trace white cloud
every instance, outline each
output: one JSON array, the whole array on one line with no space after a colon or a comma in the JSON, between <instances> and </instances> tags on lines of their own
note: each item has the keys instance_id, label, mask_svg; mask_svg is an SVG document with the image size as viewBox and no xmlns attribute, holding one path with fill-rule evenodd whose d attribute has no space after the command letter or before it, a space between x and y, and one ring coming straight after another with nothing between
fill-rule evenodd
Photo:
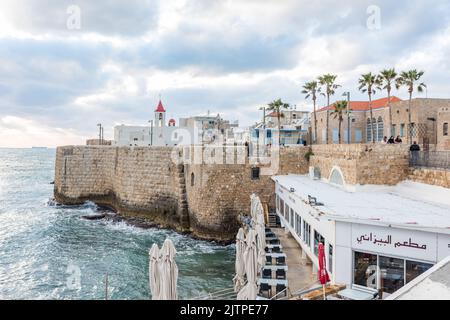
<instances>
[{"instance_id":1,"label":"white cloud","mask_svg":"<svg viewBox=\"0 0 450 320\"><path fill-rule=\"evenodd\" d=\"M30 119L7 115L0 118L0 147L13 147L26 148L36 146L54 147L60 145L81 144L85 144L86 137L80 136L74 129L65 129L56 127L52 127L42 124Z\"/></svg>"},{"instance_id":2,"label":"white cloud","mask_svg":"<svg viewBox=\"0 0 450 320\"><path fill-rule=\"evenodd\" d=\"M262 116L257 108L278 97L300 108L311 108L311 101L305 101L300 91L302 84L324 73L335 73L343 87L336 95L338 99L344 90L351 90L353 99L366 99L365 95L357 91L357 80L361 73L394 66L398 69L417 68L424 70L429 96L448 98L448 85L450 78L450 4L447 0L413 1L401 4L387 0L378 1L381 11L381 30L371 31L366 28L367 8L373 1L343 1L253 0L240 1L226 0L108 1L68 0L5 0L0 3L0 115L3 141L9 144L26 145L26 140L17 132L35 132L46 144L84 142L75 136L96 136L96 123L101 122L106 126L105 134L111 134L114 123L146 123L153 115L153 110L161 92L170 117L178 117L196 113L219 112L232 119L239 119L242 125L252 124ZM70 2L82 8L82 29L77 32L65 29L66 7ZM394 93L404 98L405 93L401 91Z\"/></svg>"}]
</instances>

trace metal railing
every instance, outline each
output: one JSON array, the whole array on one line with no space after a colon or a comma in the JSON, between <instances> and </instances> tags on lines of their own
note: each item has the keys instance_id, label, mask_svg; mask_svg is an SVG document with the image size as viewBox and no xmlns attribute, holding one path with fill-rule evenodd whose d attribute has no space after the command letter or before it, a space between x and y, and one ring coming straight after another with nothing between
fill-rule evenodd
<instances>
[{"instance_id":1,"label":"metal railing","mask_svg":"<svg viewBox=\"0 0 450 320\"><path fill-rule=\"evenodd\" d=\"M425 167L446 169L450 169L450 151L411 151L409 160L410 166L415 167Z\"/></svg>"},{"instance_id":2,"label":"metal railing","mask_svg":"<svg viewBox=\"0 0 450 320\"><path fill-rule=\"evenodd\" d=\"M237 295L233 288L228 288L226 289L220 290L215 292L209 293L190 299L191 300L236 300Z\"/></svg>"}]
</instances>

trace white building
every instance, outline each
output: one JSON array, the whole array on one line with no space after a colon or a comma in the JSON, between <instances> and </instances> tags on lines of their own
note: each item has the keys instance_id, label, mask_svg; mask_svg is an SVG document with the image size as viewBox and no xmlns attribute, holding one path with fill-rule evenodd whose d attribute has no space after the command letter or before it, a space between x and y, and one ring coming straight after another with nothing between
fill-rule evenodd
<instances>
[{"instance_id":1,"label":"white building","mask_svg":"<svg viewBox=\"0 0 450 320\"><path fill-rule=\"evenodd\" d=\"M149 126L136 126L120 125L114 127L114 145L121 146L173 146L179 144L189 144L190 142L184 142L181 138L182 130L177 129L175 120L171 119L166 123L166 111L161 101L160 100L154 114L154 120L151 120Z\"/></svg>"},{"instance_id":2,"label":"white building","mask_svg":"<svg viewBox=\"0 0 450 320\"><path fill-rule=\"evenodd\" d=\"M216 140L219 135L224 135L225 140L229 134L232 137L234 129L238 127L238 121L230 123L230 121L222 119L220 115L214 116L195 116L187 118L180 118L180 123L177 128L176 122L173 118L166 122L166 110L160 100L154 113L154 120L150 120L148 126L136 126L120 125L114 127L114 141L113 145L122 146L169 146L207 143Z\"/></svg>"},{"instance_id":3,"label":"white building","mask_svg":"<svg viewBox=\"0 0 450 320\"><path fill-rule=\"evenodd\" d=\"M272 178L276 183L276 207L282 223L300 245L304 253L312 262L314 267L318 268L317 254L319 241L325 244L327 258L327 268L333 283L345 284L354 292L375 291L383 292L381 297L385 298L443 259L450 255L450 190L443 188L406 181L394 186L346 186L339 169L335 167L328 181L315 180L310 177L297 175L277 176Z\"/></svg>"}]
</instances>

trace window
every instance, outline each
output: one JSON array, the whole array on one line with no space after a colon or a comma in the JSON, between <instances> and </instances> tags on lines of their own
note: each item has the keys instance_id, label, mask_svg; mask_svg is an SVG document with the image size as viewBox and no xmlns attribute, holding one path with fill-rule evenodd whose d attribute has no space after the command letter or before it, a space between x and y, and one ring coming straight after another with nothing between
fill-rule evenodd
<instances>
[{"instance_id":1,"label":"window","mask_svg":"<svg viewBox=\"0 0 450 320\"><path fill-rule=\"evenodd\" d=\"M443 136L447 136L449 135L449 131L448 129L449 125L448 123L444 123L443 126Z\"/></svg>"},{"instance_id":2,"label":"window","mask_svg":"<svg viewBox=\"0 0 450 320\"><path fill-rule=\"evenodd\" d=\"M380 286L383 292L392 293L396 291L401 288L404 284L404 260L390 257L379 256L380 278Z\"/></svg>"},{"instance_id":3,"label":"window","mask_svg":"<svg viewBox=\"0 0 450 320\"><path fill-rule=\"evenodd\" d=\"M303 240L308 247L310 246L310 236L311 228L309 224L304 221L303 222Z\"/></svg>"},{"instance_id":4,"label":"window","mask_svg":"<svg viewBox=\"0 0 450 320\"><path fill-rule=\"evenodd\" d=\"M289 221L289 215L290 209L288 205L286 204L285 203L285 208L284 217L286 221Z\"/></svg>"},{"instance_id":5,"label":"window","mask_svg":"<svg viewBox=\"0 0 450 320\"><path fill-rule=\"evenodd\" d=\"M295 230L298 236L301 237L301 216L296 213L296 225Z\"/></svg>"},{"instance_id":6,"label":"window","mask_svg":"<svg viewBox=\"0 0 450 320\"><path fill-rule=\"evenodd\" d=\"M415 123L411 123L410 130L410 136L412 137L416 137L417 130L416 129L416 125Z\"/></svg>"},{"instance_id":7,"label":"window","mask_svg":"<svg viewBox=\"0 0 450 320\"><path fill-rule=\"evenodd\" d=\"M280 203L280 199L277 193L276 195L276 208L277 212L279 212L280 206L279 201Z\"/></svg>"},{"instance_id":8,"label":"window","mask_svg":"<svg viewBox=\"0 0 450 320\"><path fill-rule=\"evenodd\" d=\"M356 129L355 132L355 143L359 143L362 142L362 131L360 129Z\"/></svg>"},{"instance_id":9,"label":"window","mask_svg":"<svg viewBox=\"0 0 450 320\"><path fill-rule=\"evenodd\" d=\"M314 231L314 253L317 257L318 255L318 251L319 243L325 244L325 240L323 236L315 230Z\"/></svg>"},{"instance_id":10,"label":"window","mask_svg":"<svg viewBox=\"0 0 450 320\"><path fill-rule=\"evenodd\" d=\"M400 135L401 137L405 137L405 124L400 124Z\"/></svg>"},{"instance_id":11,"label":"window","mask_svg":"<svg viewBox=\"0 0 450 320\"><path fill-rule=\"evenodd\" d=\"M259 180L260 178L260 168L258 167L253 167L255 168L251 168L251 179L254 180Z\"/></svg>"},{"instance_id":12,"label":"window","mask_svg":"<svg viewBox=\"0 0 450 320\"><path fill-rule=\"evenodd\" d=\"M354 284L375 289L377 289L377 256L372 254L358 252L354 252Z\"/></svg>"},{"instance_id":13,"label":"window","mask_svg":"<svg viewBox=\"0 0 450 320\"><path fill-rule=\"evenodd\" d=\"M333 129L332 133L333 137L333 143L337 144L339 141L339 136L338 129Z\"/></svg>"},{"instance_id":14,"label":"window","mask_svg":"<svg viewBox=\"0 0 450 320\"><path fill-rule=\"evenodd\" d=\"M354 252L354 284L380 290L380 291L391 294L402 287L409 282L432 267L433 264L415 261L411 261L393 257L381 256L360 252Z\"/></svg>"},{"instance_id":15,"label":"window","mask_svg":"<svg viewBox=\"0 0 450 320\"><path fill-rule=\"evenodd\" d=\"M284 216L284 211L285 207L284 204L284 200L280 199L280 214Z\"/></svg>"},{"instance_id":16,"label":"window","mask_svg":"<svg viewBox=\"0 0 450 320\"><path fill-rule=\"evenodd\" d=\"M366 130L367 142L371 142L372 140L372 129L371 131L372 126L371 121L372 120L368 119L367 120Z\"/></svg>"},{"instance_id":17,"label":"window","mask_svg":"<svg viewBox=\"0 0 450 320\"><path fill-rule=\"evenodd\" d=\"M295 114L293 114L292 117L293 119L297 119L297 115Z\"/></svg>"},{"instance_id":18,"label":"window","mask_svg":"<svg viewBox=\"0 0 450 320\"><path fill-rule=\"evenodd\" d=\"M410 282L411 281L418 276L426 271L433 266L432 264L419 262L415 261L408 261L407 259L406 264L406 283Z\"/></svg>"},{"instance_id":19,"label":"window","mask_svg":"<svg viewBox=\"0 0 450 320\"><path fill-rule=\"evenodd\" d=\"M267 138L271 138L272 136L272 131L271 130L267 130Z\"/></svg>"},{"instance_id":20,"label":"window","mask_svg":"<svg viewBox=\"0 0 450 320\"><path fill-rule=\"evenodd\" d=\"M294 228L295 218L294 211L291 207L290 212L290 224L292 228Z\"/></svg>"},{"instance_id":21,"label":"window","mask_svg":"<svg viewBox=\"0 0 450 320\"><path fill-rule=\"evenodd\" d=\"M191 173L191 186L194 186L195 181L195 177L194 173Z\"/></svg>"},{"instance_id":22,"label":"window","mask_svg":"<svg viewBox=\"0 0 450 320\"><path fill-rule=\"evenodd\" d=\"M376 130L377 137L377 141L382 141L384 136L384 125L383 120L380 116L377 121L377 132Z\"/></svg>"},{"instance_id":23,"label":"window","mask_svg":"<svg viewBox=\"0 0 450 320\"><path fill-rule=\"evenodd\" d=\"M392 136L396 137L397 133L396 135L396 124L392 124L391 131L391 136Z\"/></svg>"},{"instance_id":24,"label":"window","mask_svg":"<svg viewBox=\"0 0 450 320\"><path fill-rule=\"evenodd\" d=\"M333 247L330 243L328 246L329 251L328 249L328 269L330 272L331 274L333 271Z\"/></svg>"}]
</instances>

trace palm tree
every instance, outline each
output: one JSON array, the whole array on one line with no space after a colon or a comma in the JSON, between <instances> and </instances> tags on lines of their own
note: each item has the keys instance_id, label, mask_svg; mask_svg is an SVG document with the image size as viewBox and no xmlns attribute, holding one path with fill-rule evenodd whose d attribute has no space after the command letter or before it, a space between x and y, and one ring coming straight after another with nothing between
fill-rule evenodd
<instances>
[{"instance_id":1,"label":"palm tree","mask_svg":"<svg viewBox=\"0 0 450 320\"><path fill-rule=\"evenodd\" d=\"M370 117L371 131L372 143L375 143L374 125L373 121L372 100L372 95L376 94L375 88L379 87L379 81L378 77L370 72L366 74L362 74L360 79L359 80L359 90L364 93L367 93L369 97L369 105Z\"/></svg>"},{"instance_id":2,"label":"palm tree","mask_svg":"<svg viewBox=\"0 0 450 320\"><path fill-rule=\"evenodd\" d=\"M277 122L278 128L278 143L280 146L281 142L280 125L282 114L281 115L282 110L285 110L289 108L290 106L289 104L282 102L282 100L281 99L277 99L268 104L268 106L267 110L271 111L276 112L277 116L278 124Z\"/></svg>"},{"instance_id":3,"label":"palm tree","mask_svg":"<svg viewBox=\"0 0 450 320\"><path fill-rule=\"evenodd\" d=\"M325 93L320 94L327 97L327 111L326 109L327 114L326 121L326 142L328 145L329 141L328 137L329 135L329 112L328 108L330 104L330 96L334 95L335 94L335 90L339 88L341 86L336 84L335 83L337 76L337 75L326 74L318 78L319 84L325 88Z\"/></svg>"},{"instance_id":4,"label":"palm tree","mask_svg":"<svg viewBox=\"0 0 450 320\"><path fill-rule=\"evenodd\" d=\"M321 89L318 82L316 81L310 81L312 82L307 82L303 87L302 94L306 94L305 99L311 98L313 102L314 110L313 108L314 126L314 143L318 142L317 141L317 127L316 108L317 94L320 93Z\"/></svg>"},{"instance_id":5,"label":"palm tree","mask_svg":"<svg viewBox=\"0 0 450 320\"><path fill-rule=\"evenodd\" d=\"M409 97L408 112L408 141L411 145L412 141L412 134L411 111L411 107L412 95L414 91L416 84L424 74L424 71L417 71L416 69L403 72L400 75L396 80L396 86L398 90L402 85L408 88ZM416 86L418 92L422 92L426 86L424 83L421 83Z\"/></svg>"},{"instance_id":6,"label":"palm tree","mask_svg":"<svg viewBox=\"0 0 450 320\"><path fill-rule=\"evenodd\" d=\"M334 109L331 113L332 116L333 114L335 119L338 118L339 124L338 134L339 144L341 144L341 128L343 120L343 115L346 113L350 114L351 109L347 111L347 101L337 101L334 105Z\"/></svg>"},{"instance_id":7,"label":"palm tree","mask_svg":"<svg viewBox=\"0 0 450 320\"><path fill-rule=\"evenodd\" d=\"M389 130L388 136L390 135L394 135L394 133L392 133L392 119L391 100L391 96L392 86L397 77L397 74L394 68L390 69L385 69L381 71L378 77L380 86L379 89L382 90L386 90L387 92L388 98L389 120Z\"/></svg>"}]
</instances>

